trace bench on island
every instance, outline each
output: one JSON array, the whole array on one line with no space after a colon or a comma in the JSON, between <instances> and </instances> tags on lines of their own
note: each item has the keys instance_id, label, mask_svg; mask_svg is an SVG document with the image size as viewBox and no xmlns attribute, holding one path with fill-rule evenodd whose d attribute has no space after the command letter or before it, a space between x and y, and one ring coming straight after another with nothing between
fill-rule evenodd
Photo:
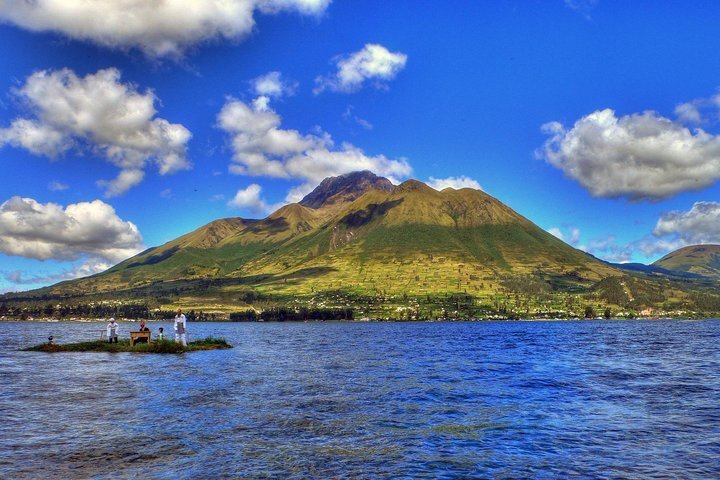
<instances>
[{"instance_id":1,"label":"bench on island","mask_svg":"<svg viewBox=\"0 0 720 480\"><path fill-rule=\"evenodd\" d=\"M130 331L130 342L132 347L138 342L143 343L150 343L151 335L150 331L140 331L134 332Z\"/></svg>"}]
</instances>

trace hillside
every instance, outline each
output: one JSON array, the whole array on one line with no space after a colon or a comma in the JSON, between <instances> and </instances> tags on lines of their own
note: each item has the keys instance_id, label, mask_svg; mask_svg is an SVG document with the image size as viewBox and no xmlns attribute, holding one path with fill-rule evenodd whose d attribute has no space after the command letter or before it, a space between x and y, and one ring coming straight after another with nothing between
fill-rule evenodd
<instances>
[{"instance_id":1,"label":"hillside","mask_svg":"<svg viewBox=\"0 0 720 480\"><path fill-rule=\"evenodd\" d=\"M367 171L325 180L298 204L286 205L262 220L231 218L215 221L164 245L147 250L99 275L56 285L47 289L54 294L124 290L174 280L226 278L244 280L253 286L252 277L263 276L257 287L267 292L308 295L318 290L343 289L360 293L396 293L419 294L460 291L468 293L497 290L503 277L539 273L555 282L590 283L613 273L613 269L560 241L486 193L471 189L437 191L414 179L395 186Z\"/></svg>"},{"instance_id":2,"label":"hillside","mask_svg":"<svg viewBox=\"0 0 720 480\"><path fill-rule=\"evenodd\" d=\"M227 312L275 305L354 306L366 304L383 305L383 316L402 316L407 308L419 308L420 299L431 306L431 312L445 312L449 301L457 311L461 308L459 299L489 311L578 311L586 301L609 302L619 308L640 307L637 298L686 302L689 297L677 286L659 286L665 277L652 278L643 273L628 272L601 261L562 242L488 194L470 188L437 191L417 180L409 180L397 186L367 171L326 179L299 203L286 205L264 219L223 218L212 222L163 245L149 249L97 275L66 282L23 294L5 296L5 300L45 301L58 299L86 303L94 300L142 302L166 309L179 304L211 311ZM639 294L666 290L667 294Z\"/></svg>"},{"instance_id":3,"label":"hillside","mask_svg":"<svg viewBox=\"0 0 720 480\"><path fill-rule=\"evenodd\" d=\"M655 266L660 267L670 271L695 274L710 278L720 279L720 245L695 245L681 248L666 255L652 264Z\"/></svg>"}]
</instances>

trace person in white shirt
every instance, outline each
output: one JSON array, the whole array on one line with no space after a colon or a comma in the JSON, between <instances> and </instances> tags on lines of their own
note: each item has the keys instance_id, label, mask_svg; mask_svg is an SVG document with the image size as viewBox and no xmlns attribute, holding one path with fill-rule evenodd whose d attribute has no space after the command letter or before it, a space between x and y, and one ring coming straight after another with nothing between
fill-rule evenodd
<instances>
[{"instance_id":1,"label":"person in white shirt","mask_svg":"<svg viewBox=\"0 0 720 480\"><path fill-rule=\"evenodd\" d=\"M111 318L107 326L107 337L109 343L118 342L118 336L119 326L115 319Z\"/></svg>"},{"instance_id":2,"label":"person in white shirt","mask_svg":"<svg viewBox=\"0 0 720 480\"><path fill-rule=\"evenodd\" d=\"M176 343L179 342L184 346L187 346L186 339L186 329L187 323L186 318L179 307L174 321L175 339Z\"/></svg>"}]
</instances>

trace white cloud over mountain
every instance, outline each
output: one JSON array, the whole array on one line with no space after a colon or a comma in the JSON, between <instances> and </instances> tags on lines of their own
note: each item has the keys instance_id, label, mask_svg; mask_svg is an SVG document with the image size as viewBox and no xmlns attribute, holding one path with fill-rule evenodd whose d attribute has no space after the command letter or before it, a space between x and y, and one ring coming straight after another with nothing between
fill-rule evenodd
<instances>
[{"instance_id":1,"label":"white cloud over mountain","mask_svg":"<svg viewBox=\"0 0 720 480\"><path fill-rule=\"evenodd\" d=\"M573 227L566 227L564 233L561 228L557 227L553 227L547 230L548 232L557 238L573 246L577 247L580 241L581 233L580 229ZM584 248L580 248L584 250Z\"/></svg>"},{"instance_id":2,"label":"white cloud over mountain","mask_svg":"<svg viewBox=\"0 0 720 480\"><path fill-rule=\"evenodd\" d=\"M361 50L345 56L338 57L335 63L337 71L330 75L317 77L314 93L318 94L327 89L335 92L350 93L357 91L368 81L375 81L375 86L385 86L387 81L392 80L405 67L407 60L407 55L401 52L392 52L382 45L376 44L366 44Z\"/></svg>"},{"instance_id":3,"label":"white cloud over mountain","mask_svg":"<svg viewBox=\"0 0 720 480\"><path fill-rule=\"evenodd\" d=\"M259 184L250 184L247 188L238 190L233 198L226 203L228 207L240 209L246 209L253 213L269 213L284 205L284 202L276 204L270 204L261 196L262 188Z\"/></svg>"},{"instance_id":4,"label":"white cloud over mountain","mask_svg":"<svg viewBox=\"0 0 720 480\"><path fill-rule=\"evenodd\" d=\"M609 261L620 262L630 261L638 254L651 258L661 256L683 247L691 245L708 244L720 244L720 202L696 202L688 211L671 211L662 213L651 233L637 240L622 244L618 244L614 235L608 235L592 239L584 250ZM559 238L564 239L559 229L548 230Z\"/></svg>"},{"instance_id":5,"label":"white cloud over mountain","mask_svg":"<svg viewBox=\"0 0 720 480\"><path fill-rule=\"evenodd\" d=\"M720 202L695 202L689 211L672 211L664 213L659 219L653 231L653 235L657 237L670 237L681 242L685 245L716 243L720 243Z\"/></svg>"},{"instance_id":6,"label":"white cloud over mountain","mask_svg":"<svg viewBox=\"0 0 720 480\"><path fill-rule=\"evenodd\" d=\"M15 285L33 285L53 283L78 278L86 277L104 271L114 265L100 259L93 258L75 265L53 274L39 274L27 275L23 272L19 270L7 271L2 272L2 277L8 282ZM5 291L12 291L12 288L6 288Z\"/></svg>"},{"instance_id":7,"label":"white cloud over mountain","mask_svg":"<svg viewBox=\"0 0 720 480\"><path fill-rule=\"evenodd\" d=\"M200 43L220 39L236 41L251 33L255 25L254 15L256 11L266 14L288 11L315 16L323 13L332 0L167 0L157 1L135 0L40 0L30 1L0 0L0 20L33 31L43 32L48 31L57 32L73 39L88 41L106 47L121 49L137 48L150 57L180 57L189 48Z\"/></svg>"},{"instance_id":8,"label":"white cloud over mountain","mask_svg":"<svg viewBox=\"0 0 720 480\"><path fill-rule=\"evenodd\" d=\"M99 156L121 169L119 176L113 180L100 182L106 189L106 195L110 197L122 194L142 180L146 166L153 162L162 176L192 167L186 156L187 144L191 137L190 131L181 124L174 124L156 116L155 102L157 98L152 91L139 92L134 85L120 82L120 71L111 67L80 78L72 70L40 71L32 74L14 94L28 110L29 118L16 118L8 128L0 129L0 146L7 144L53 159L70 150L90 152L93 157Z\"/></svg>"},{"instance_id":9,"label":"white cloud over mountain","mask_svg":"<svg viewBox=\"0 0 720 480\"><path fill-rule=\"evenodd\" d=\"M465 188L470 188L478 190L483 190L482 186L475 180L469 177L463 175L456 177L451 176L446 178L438 178L430 177L427 183L428 185L436 190L440 191L446 188L460 189Z\"/></svg>"},{"instance_id":10,"label":"white cloud over mountain","mask_svg":"<svg viewBox=\"0 0 720 480\"><path fill-rule=\"evenodd\" d=\"M596 111L578 120L570 129L556 121L543 125L543 130L550 137L536 154L561 170L569 177L577 181L595 197L614 198L625 197L631 200L658 200L671 197L683 191L697 190L710 186L720 179L720 137L698 129L692 131L679 121L674 121L651 111L618 117L612 109Z\"/></svg>"},{"instance_id":11,"label":"white cloud over mountain","mask_svg":"<svg viewBox=\"0 0 720 480\"><path fill-rule=\"evenodd\" d=\"M23 198L15 196L0 205L0 252L5 254L40 260L54 259L62 261L87 260L92 264L114 264L139 252L143 247L142 238L138 229L132 222L122 220L111 206L100 200L71 204L64 207L54 203L42 204L31 198Z\"/></svg>"},{"instance_id":12,"label":"white cloud over mountain","mask_svg":"<svg viewBox=\"0 0 720 480\"><path fill-rule=\"evenodd\" d=\"M392 179L408 177L412 170L408 162L403 159L390 159L383 155L369 156L358 148L348 143L344 143L337 147L328 133L303 134L296 130L281 128L282 118L266 105L262 108L234 99L229 99L218 115L218 126L230 135L233 154L233 160L229 168L231 173L254 176L263 176L299 180L305 183L299 187L291 191L287 198L288 201L297 201L324 178L360 170L369 170Z\"/></svg>"}]
</instances>

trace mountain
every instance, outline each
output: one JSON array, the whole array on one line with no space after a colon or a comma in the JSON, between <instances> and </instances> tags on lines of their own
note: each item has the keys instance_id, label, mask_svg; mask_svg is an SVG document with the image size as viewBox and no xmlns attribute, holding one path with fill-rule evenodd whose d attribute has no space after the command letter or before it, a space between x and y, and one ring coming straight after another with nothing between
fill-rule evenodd
<instances>
[{"instance_id":1,"label":"mountain","mask_svg":"<svg viewBox=\"0 0 720 480\"><path fill-rule=\"evenodd\" d=\"M700 275L709 278L720 279L720 245L698 245L683 247L666 255L651 265L675 272Z\"/></svg>"},{"instance_id":2,"label":"mountain","mask_svg":"<svg viewBox=\"0 0 720 480\"><path fill-rule=\"evenodd\" d=\"M330 204L337 204L350 202L356 199L366 192L373 189L390 192L394 189L394 185L387 179L376 175L369 171L359 171L336 177L329 177L325 179L310 193L301 200L299 204L306 207L317 209Z\"/></svg>"},{"instance_id":3,"label":"mountain","mask_svg":"<svg viewBox=\"0 0 720 480\"><path fill-rule=\"evenodd\" d=\"M357 172L327 179L298 203L286 205L264 219L229 218L217 220L161 246L151 248L97 275L65 282L34 292L45 297L103 295L133 298L156 297L193 297L197 303L219 306L242 303L239 299L255 295L293 298L337 291L345 295L436 295L460 293L488 298L514 290L569 291L588 287L603 278L625 273L560 241L496 199L481 191L467 188L436 190L417 180L409 180L397 186L369 172Z\"/></svg>"}]
</instances>

